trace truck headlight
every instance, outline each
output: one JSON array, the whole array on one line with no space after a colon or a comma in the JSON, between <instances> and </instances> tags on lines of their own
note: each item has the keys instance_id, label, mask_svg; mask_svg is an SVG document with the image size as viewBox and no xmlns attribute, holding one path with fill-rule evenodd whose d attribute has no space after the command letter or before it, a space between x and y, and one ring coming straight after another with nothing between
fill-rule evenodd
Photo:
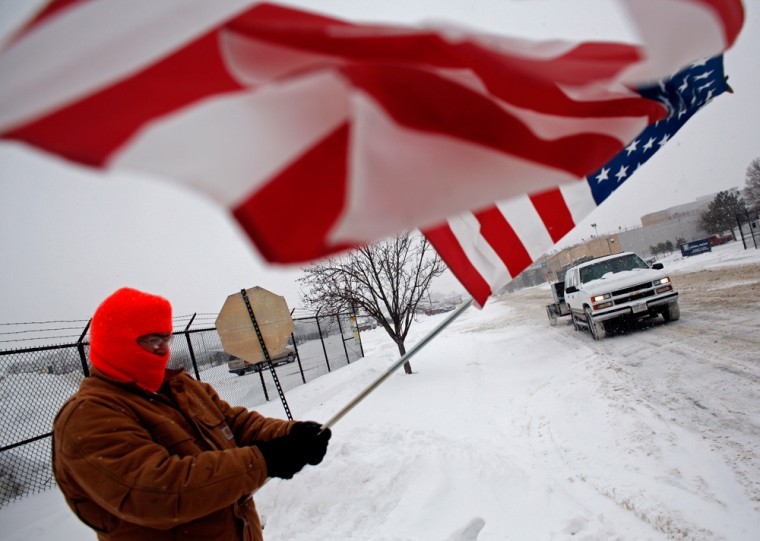
<instances>
[{"instance_id":1,"label":"truck headlight","mask_svg":"<svg viewBox=\"0 0 760 541\"><path fill-rule=\"evenodd\" d=\"M654 282L655 288L656 286L655 293L658 294L673 290L672 285L669 277L665 277Z\"/></svg>"},{"instance_id":2,"label":"truck headlight","mask_svg":"<svg viewBox=\"0 0 760 541\"><path fill-rule=\"evenodd\" d=\"M603 301L607 299L611 298L611 294L608 293L606 294L594 296L591 299L592 303L595 303Z\"/></svg>"}]
</instances>

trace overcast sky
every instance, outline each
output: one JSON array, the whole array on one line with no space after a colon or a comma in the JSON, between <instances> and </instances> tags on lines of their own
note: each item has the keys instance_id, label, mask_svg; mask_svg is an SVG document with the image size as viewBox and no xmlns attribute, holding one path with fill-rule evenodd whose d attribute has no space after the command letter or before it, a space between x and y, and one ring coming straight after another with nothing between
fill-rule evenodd
<instances>
[{"instance_id":1,"label":"overcast sky","mask_svg":"<svg viewBox=\"0 0 760 541\"><path fill-rule=\"evenodd\" d=\"M166 296L173 302L176 314L219 311L227 295L258 285L285 296L291 308L300 306L297 283L300 269L265 265L223 209L203 196L158 179L96 172L71 165L16 144L2 142L0 150L0 323L88 318L99 302L117 288L126 285ZM726 54L725 67L735 94L723 94L691 120L683 129L571 235L573 240L588 236L595 222L600 233L639 224L639 216L733 187L743 187L746 168L760 150L760 0L744 0L748 19L736 45ZM635 41L623 15L608 0L302 0L282 3L318 10L352 20L413 23L448 21L490 32L535 38L588 38ZM0 0L0 33L6 33L35 2L22 0ZM437 286L444 291L459 289L452 280L444 280Z\"/></svg>"}]
</instances>

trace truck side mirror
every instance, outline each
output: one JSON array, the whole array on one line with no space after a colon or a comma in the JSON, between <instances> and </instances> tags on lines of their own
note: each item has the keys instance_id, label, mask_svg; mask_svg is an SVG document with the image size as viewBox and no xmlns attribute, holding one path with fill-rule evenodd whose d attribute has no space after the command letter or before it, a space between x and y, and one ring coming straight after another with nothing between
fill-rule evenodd
<instances>
[{"instance_id":1,"label":"truck side mirror","mask_svg":"<svg viewBox=\"0 0 760 541\"><path fill-rule=\"evenodd\" d=\"M575 286L571 286L565 289L566 294L567 293L574 293L578 292L578 288Z\"/></svg>"},{"instance_id":2,"label":"truck side mirror","mask_svg":"<svg viewBox=\"0 0 760 541\"><path fill-rule=\"evenodd\" d=\"M658 270L662 270L664 267L665 266L661 263L654 263L652 266L652 268Z\"/></svg>"}]
</instances>

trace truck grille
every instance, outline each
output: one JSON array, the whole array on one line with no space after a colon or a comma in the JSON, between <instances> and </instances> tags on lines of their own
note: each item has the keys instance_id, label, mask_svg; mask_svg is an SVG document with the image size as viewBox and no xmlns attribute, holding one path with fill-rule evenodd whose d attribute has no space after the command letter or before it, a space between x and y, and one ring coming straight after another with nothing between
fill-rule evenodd
<instances>
[{"instance_id":1,"label":"truck grille","mask_svg":"<svg viewBox=\"0 0 760 541\"><path fill-rule=\"evenodd\" d=\"M613 301L615 305L622 304L653 296L655 294L651 282L647 282L612 292Z\"/></svg>"}]
</instances>

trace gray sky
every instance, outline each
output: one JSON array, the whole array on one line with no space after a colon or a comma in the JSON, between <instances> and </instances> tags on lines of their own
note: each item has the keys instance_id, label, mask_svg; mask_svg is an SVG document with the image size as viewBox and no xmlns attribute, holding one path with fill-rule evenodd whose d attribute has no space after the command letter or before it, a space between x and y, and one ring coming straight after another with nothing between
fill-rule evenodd
<instances>
[{"instance_id":1,"label":"gray sky","mask_svg":"<svg viewBox=\"0 0 760 541\"><path fill-rule=\"evenodd\" d=\"M258 285L285 296L291 308L300 306L297 283L299 269L265 265L223 209L201 195L160 180L95 172L71 165L16 144L0 143L0 323L87 318L103 298L124 284L167 296L178 314L219 311L227 295ZM760 150L760 0L744 0L748 18L737 44L726 54L725 65L736 94L724 94L690 120L671 142L570 235L571 241L591 234L590 223L596 223L600 233L638 224L640 215L691 201L702 195L744 185L745 169ZM535 38L584 38L635 40L622 15L607 0L383 0L298 0L284 3L323 11L349 19L412 23L443 20L492 32ZM0 34L5 33L32 3L21 0L0 0ZM436 286L443 291L460 290L450 277Z\"/></svg>"}]
</instances>

